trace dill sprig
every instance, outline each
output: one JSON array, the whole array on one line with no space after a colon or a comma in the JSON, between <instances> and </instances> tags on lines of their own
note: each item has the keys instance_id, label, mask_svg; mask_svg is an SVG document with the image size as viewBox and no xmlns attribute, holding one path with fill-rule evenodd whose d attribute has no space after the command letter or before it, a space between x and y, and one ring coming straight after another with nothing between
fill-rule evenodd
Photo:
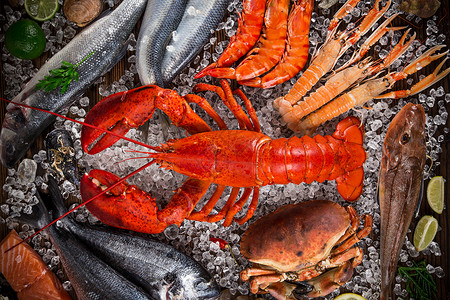
<instances>
[{"instance_id":1,"label":"dill sprig","mask_svg":"<svg viewBox=\"0 0 450 300\"><path fill-rule=\"evenodd\" d=\"M426 267L426 263L424 260L418 263L413 261L413 267L399 267L398 270L400 276L406 279L406 289L410 298L417 300L432 300L437 299L437 287L433 277L429 272Z\"/></svg>"},{"instance_id":2,"label":"dill sprig","mask_svg":"<svg viewBox=\"0 0 450 300\"><path fill-rule=\"evenodd\" d=\"M50 75L48 76L44 76L44 79L39 80L39 82L35 88L44 90L47 92L51 91L61 86L61 95L66 92L72 80L79 81L79 74L76 70L78 66L89 58L95 51L93 51L89 54L85 58L75 65L70 63L66 61L62 61L61 67L49 71Z\"/></svg>"}]
</instances>

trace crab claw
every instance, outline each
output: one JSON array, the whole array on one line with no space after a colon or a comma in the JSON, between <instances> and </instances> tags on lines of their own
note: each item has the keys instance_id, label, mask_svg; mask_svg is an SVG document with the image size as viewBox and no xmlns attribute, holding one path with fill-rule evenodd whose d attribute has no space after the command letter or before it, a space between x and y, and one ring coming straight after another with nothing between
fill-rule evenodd
<instances>
[{"instance_id":1,"label":"crab claw","mask_svg":"<svg viewBox=\"0 0 450 300\"><path fill-rule=\"evenodd\" d=\"M132 128L136 128L152 117L153 113L157 107L166 113L174 124L184 128L191 134L211 130L209 126L192 110L184 98L180 96L174 91L161 88L155 85L147 85L129 91L121 92L108 96L93 107L86 117L85 122L99 129L83 126L81 137L82 146L84 151L90 154L95 154L112 145L124 135ZM105 130L114 133L114 135L106 133Z\"/></svg>"},{"instance_id":2,"label":"crab claw","mask_svg":"<svg viewBox=\"0 0 450 300\"><path fill-rule=\"evenodd\" d=\"M124 182L85 205L91 213L102 222L106 224L114 227L146 233L160 233L167 227L173 224L180 225L187 216L191 213L199 199L203 196L209 186L207 182L191 178L188 178L183 185L175 193L175 194L164 209L159 210L157 206L154 198L134 185L130 185ZM84 202L96 196L108 187L119 181L121 178L107 171L99 170L93 170L87 175L85 174L81 180L80 187L81 196Z\"/></svg>"},{"instance_id":3,"label":"crab claw","mask_svg":"<svg viewBox=\"0 0 450 300\"><path fill-rule=\"evenodd\" d=\"M289 300L304 299L304 296L313 290L313 286L306 282L297 282L293 283L287 282L277 282L272 284L266 288L271 295L277 299L284 300Z\"/></svg>"},{"instance_id":4,"label":"crab claw","mask_svg":"<svg viewBox=\"0 0 450 300\"><path fill-rule=\"evenodd\" d=\"M316 297L325 296L332 292L336 289L343 285L349 280L350 280L353 274L353 267L351 261L347 261L346 263L325 273L320 276L308 281L314 288L311 292L308 293L307 297Z\"/></svg>"}]
</instances>

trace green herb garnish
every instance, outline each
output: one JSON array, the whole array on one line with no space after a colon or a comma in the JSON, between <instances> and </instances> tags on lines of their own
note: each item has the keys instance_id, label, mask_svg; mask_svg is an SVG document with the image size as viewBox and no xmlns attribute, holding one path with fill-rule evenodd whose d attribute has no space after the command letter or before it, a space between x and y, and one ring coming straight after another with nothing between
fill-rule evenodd
<instances>
[{"instance_id":1,"label":"green herb garnish","mask_svg":"<svg viewBox=\"0 0 450 300\"><path fill-rule=\"evenodd\" d=\"M437 287L433 277L429 272L426 267L426 263L424 260L418 263L413 261L413 267L399 267L398 270L400 276L406 279L406 289L410 298L412 298L416 300L437 299Z\"/></svg>"},{"instance_id":2,"label":"green herb garnish","mask_svg":"<svg viewBox=\"0 0 450 300\"><path fill-rule=\"evenodd\" d=\"M64 94L67 90L72 80L79 81L79 75L76 69L79 65L88 59L95 51L93 51L78 63L74 65L66 61L62 61L62 64L60 68L54 69L49 72L51 74L48 76L44 76L44 79L39 80L39 82L35 88L38 89L42 89L48 92L53 90L61 86L61 94Z\"/></svg>"}]
</instances>

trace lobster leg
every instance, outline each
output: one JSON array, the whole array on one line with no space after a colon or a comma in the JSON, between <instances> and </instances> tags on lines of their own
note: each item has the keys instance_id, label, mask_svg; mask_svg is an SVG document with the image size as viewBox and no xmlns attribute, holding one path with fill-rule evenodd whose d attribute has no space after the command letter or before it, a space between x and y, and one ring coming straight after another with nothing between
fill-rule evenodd
<instances>
[{"instance_id":1,"label":"lobster leg","mask_svg":"<svg viewBox=\"0 0 450 300\"><path fill-rule=\"evenodd\" d=\"M232 112L236 118L239 124L240 129L244 129L251 130L254 128L247 115L245 114L240 105L238 105L235 99L232 94L230 86L226 80L221 80L222 88L217 86L203 83L197 84L194 89L195 92L210 91L217 93L224 103Z\"/></svg>"},{"instance_id":2,"label":"lobster leg","mask_svg":"<svg viewBox=\"0 0 450 300\"><path fill-rule=\"evenodd\" d=\"M244 93L239 88L233 91L233 95L237 95L242 99L252 122L253 126L252 130L256 132L261 132L260 124L256 114L256 112L251 103Z\"/></svg>"},{"instance_id":3,"label":"lobster leg","mask_svg":"<svg viewBox=\"0 0 450 300\"><path fill-rule=\"evenodd\" d=\"M243 194L239 200L228 210L223 225L226 227L230 226L233 220L233 217L241 210L243 206L246 202L251 194L252 188L245 188Z\"/></svg>"},{"instance_id":4,"label":"lobster leg","mask_svg":"<svg viewBox=\"0 0 450 300\"><path fill-rule=\"evenodd\" d=\"M251 218L253 215L256 209L258 203L259 195L259 188L254 188L253 191L253 195L252 200L245 216L239 219L235 219L237 223L241 225Z\"/></svg>"},{"instance_id":5,"label":"lobster leg","mask_svg":"<svg viewBox=\"0 0 450 300\"><path fill-rule=\"evenodd\" d=\"M222 185L217 185L216 189L212 196L206 205L199 211L193 211L188 217L189 220L202 221L206 221L207 217L210 213L214 207L217 202L220 198L224 191L226 186Z\"/></svg>"},{"instance_id":6,"label":"lobster leg","mask_svg":"<svg viewBox=\"0 0 450 300\"><path fill-rule=\"evenodd\" d=\"M229 129L223 120L205 99L197 95L189 94L185 96L186 101L189 103L195 103L201 107L218 125L220 130L224 130Z\"/></svg>"}]
</instances>

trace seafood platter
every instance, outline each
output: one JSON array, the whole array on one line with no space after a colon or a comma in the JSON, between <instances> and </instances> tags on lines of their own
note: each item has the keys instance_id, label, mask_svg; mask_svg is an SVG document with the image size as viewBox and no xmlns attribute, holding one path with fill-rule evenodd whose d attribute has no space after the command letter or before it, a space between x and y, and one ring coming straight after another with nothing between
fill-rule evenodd
<instances>
[{"instance_id":1,"label":"seafood platter","mask_svg":"<svg viewBox=\"0 0 450 300\"><path fill-rule=\"evenodd\" d=\"M0 193L0 299L371 299L447 299L449 266L448 157L450 90L448 1L396 0L121 0L42 0L2 1L0 13L1 72ZM37 12L54 4L53 13L43 17Z\"/></svg>"}]
</instances>

